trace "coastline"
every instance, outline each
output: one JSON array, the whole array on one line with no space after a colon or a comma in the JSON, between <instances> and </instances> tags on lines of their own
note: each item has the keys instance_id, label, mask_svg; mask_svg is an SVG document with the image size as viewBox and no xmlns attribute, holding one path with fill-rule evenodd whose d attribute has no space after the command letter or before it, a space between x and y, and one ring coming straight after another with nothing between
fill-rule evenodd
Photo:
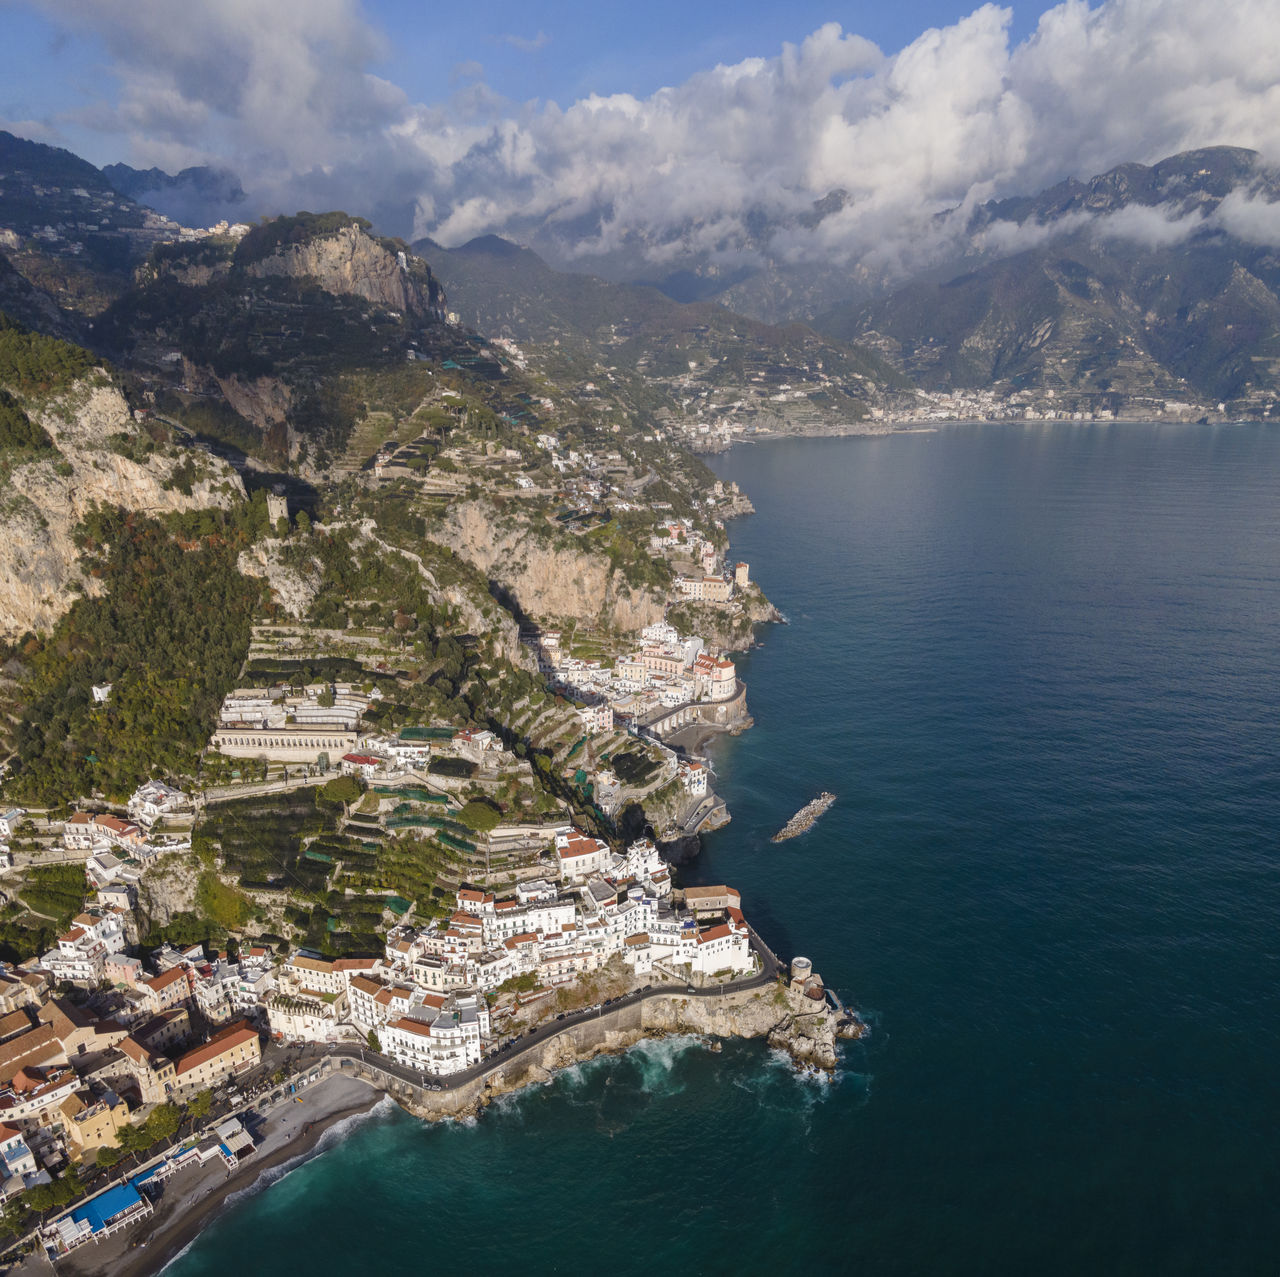
<instances>
[{"instance_id":1,"label":"coastline","mask_svg":"<svg viewBox=\"0 0 1280 1277\"><path fill-rule=\"evenodd\" d=\"M181 1171L164 1188L152 1215L137 1227L127 1228L97 1244L91 1243L58 1260L58 1271L90 1277L151 1277L162 1270L202 1233L233 1197L253 1188L267 1172L307 1160L317 1151L327 1133L341 1122L365 1115L387 1100L383 1093L365 1082L339 1074L328 1076L307 1089L299 1102L283 1101L270 1110L260 1128L257 1152L229 1173L219 1160L205 1167ZM38 1253L15 1271L22 1273L47 1272L47 1265Z\"/></svg>"},{"instance_id":2,"label":"coastline","mask_svg":"<svg viewBox=\"0 0 1280 1277\"><path fill-rule=\"evenodd\" d=\"M378 1074L375 1060L360 1065L331 1056L326 1074L303 1092L300 1102L284 1101L269 1111L258 1130L258 1152L228 1175L220 1163L182 1173L167 1185L151 1218L96 1245L92 1243L58 1260L58 1270L82 1277L153 1277L180 1255L226 1207L259 1184L270 1171L297 1166L323 1149L327 1133L388 1103L423 1122L449 1121L475 1115L500 1096L548 1082L556 1073L602 1055L620 1055L643 1041L690 1034L703 1039L756 1039L789 1053L799 1069L834 1069L837 1038L862 1036L865 1026L832 996L833 1004L767 978L761 986L689 997L678 990L553 1030L545 1041L516 1059L496 1062L460 1092L420 1091ZM42 1256L30 1257L18 1271L31 1274L46 1271Z\"/></svg>"}]
</instances>

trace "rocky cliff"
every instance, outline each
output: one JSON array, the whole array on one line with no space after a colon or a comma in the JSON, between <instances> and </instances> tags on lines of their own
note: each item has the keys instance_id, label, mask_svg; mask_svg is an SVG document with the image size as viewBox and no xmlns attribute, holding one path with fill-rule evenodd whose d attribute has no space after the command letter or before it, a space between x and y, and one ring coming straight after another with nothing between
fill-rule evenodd
<instances>
[{"instance_id":1,"label":"rocky cliff","mask_svg":"<svg viewBox=\"0 0 1280 1277\"><path fill-rule=\"evenodd\" d=\"M81 592L94 593L95 581L81 575L72 531L94 504L115 505L151 514L231 505L245 497L242 481L228 465L199 451L155 450L138 461L121 449L121 441L137 439L132 415L120 392L100 374L92 374L67 393L31 413L52 439L58 450L16 466L0 486L0 521L6 533L0 540L0 634L10 637L51 627Z\"/></svg>"},{"instance_id":2,"label":"rocky cliff","mask_svg":"<svg viewBox=\"0 0 1280 1277\"><path fill-rule=\"evenodd\" d=\"M865 1027L855 1019L845 1021L825 1003L816 1003L781 985L768 985L760 989L704 998L678 995L652 998L584 1021L550 1037L539 1046L493 1066L493 1071L456 1090L437 1092L393 1085L388 1089L407 1110L429 1121L472 1114L500 1096L551 1080L554 1073L601 1055L621 1053L642 1041L672 1034L765 1039L771 1047L787 1051L799 1066L831 1070L838 1066L837 1039L862 1036ZM386 1078L374 1078L375 1084L385 1085Z\"/></svg>"},{"instance_id":3,"label":"rocky cliff","mask_svg":"<svg viewBox=\"0 0 1280 1277\"><path fill-rule=\"evenodd\" d=\"M257 278L276 276L313 279L323 290L335 295L355 295L395 311L422 316L440 310L445 304L443 289L420 258L394 254L354 223L341 229L279 248L269 256L247 264L246 273Z\"/></svg>"},{"instance_id":4,"label":"rocky cliff","mask_svg":"<svg viewBox=\"0 0 1280 1277\"><path fill-rule=\"evenodd\" d=\"M589 553L578 545L562 543L535 527L502 518L493 507L479 500L454 504L442 530L435 537L489 578L524 614L537 619L586 619L617 630L634 631L663 618L664 600L660 595L629 585L620 569L615 569L606 556Z\"/></svg>"},{"instance_id":5,"label":"rocky cliff","mask_svg":"<svg viewBox=\"0 0 1280 1277\"><path fill-rule=\"evenodd\" d=\"M139 884L139 904L138 913L148 927L163 927L169 924L177 914L195 909L195 895L199 873L199 865L187 851L158 857Z\"/></svg>"}]
</instances>

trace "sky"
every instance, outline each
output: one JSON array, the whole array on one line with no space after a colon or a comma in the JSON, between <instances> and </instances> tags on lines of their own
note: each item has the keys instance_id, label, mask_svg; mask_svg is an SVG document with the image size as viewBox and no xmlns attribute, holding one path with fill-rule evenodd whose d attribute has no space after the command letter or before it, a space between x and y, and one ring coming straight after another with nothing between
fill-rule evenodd
<instances>
[{"instance_id":1,"label":"sky","mask_svg":"<svg viewBox=\"0 0 1280 1277\"><path fill-rule=\"evenodd\" d=\"M256 213L337 207L371 216L382 230L454 244L490 231L559 249L559 257L637 253L658 264L692 251L730 262L766 251L785 260L868 260L905 270L940 251L937 214L1133 161L1150 162L1192 146L1233 143L1280 159L1280 5L1274 0L1070 0L1002 5L936 0L891 5L650 0L646 5L489 3L448 5L404 0L0 0L7 69L0 87L0 128L69 148L100 165L120 159L137 167L215 164L236 172ZM806 213L828 192L844 191L844 207L815 226Z\"/></svg>"}]
</instances>

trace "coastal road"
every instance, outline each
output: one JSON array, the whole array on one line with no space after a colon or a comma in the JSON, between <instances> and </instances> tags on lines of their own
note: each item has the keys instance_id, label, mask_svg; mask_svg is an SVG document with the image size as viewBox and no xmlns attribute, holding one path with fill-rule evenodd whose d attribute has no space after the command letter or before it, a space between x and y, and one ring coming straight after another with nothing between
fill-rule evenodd
<instances>
[{"instance_id":1,"label":"coastal road","mask_svg":"<svg viewBox=\"0 0 1280 1277\"><path fill-rule=\"evenodd\" d=\"M330 1047L306 1047L297 1056L300 1071L326 1057L357 1059L391 1076L416 1086L448 1091L460 1088L481 1077L497 1065L504 1065L535 1049L565 1030L650 998L675 995L702 998L766 987L775 981L782 969L781 962L751 929L750 934L751 947L762 963L762 970L753 976L710 987L688 989L676 984L652 986L635 991L611 1002L580 1011L566 1013L541 1025L492 1053L479 1063L457 1073L439 1077L401 1065L385 1056L354 1045L341 1044Z\"/></svg>"}]
</instances>

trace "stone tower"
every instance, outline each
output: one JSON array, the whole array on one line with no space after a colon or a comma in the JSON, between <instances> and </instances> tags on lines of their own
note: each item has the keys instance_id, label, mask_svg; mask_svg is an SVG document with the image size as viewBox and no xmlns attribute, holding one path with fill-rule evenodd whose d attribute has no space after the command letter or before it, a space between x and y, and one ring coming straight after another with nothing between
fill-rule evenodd
<instances>
[{"instance_id":1,"label":"stone tower","mask_svg":"<svg viewBox=\"0 0 1280 1277\"><path fill-rule=\"evenodd\" d=\"M271 527L274 528L280 518L288 519L288 508L287 499L284 495L272 492L267 494L268 515Z\"/></svg>"}]
</instances>

